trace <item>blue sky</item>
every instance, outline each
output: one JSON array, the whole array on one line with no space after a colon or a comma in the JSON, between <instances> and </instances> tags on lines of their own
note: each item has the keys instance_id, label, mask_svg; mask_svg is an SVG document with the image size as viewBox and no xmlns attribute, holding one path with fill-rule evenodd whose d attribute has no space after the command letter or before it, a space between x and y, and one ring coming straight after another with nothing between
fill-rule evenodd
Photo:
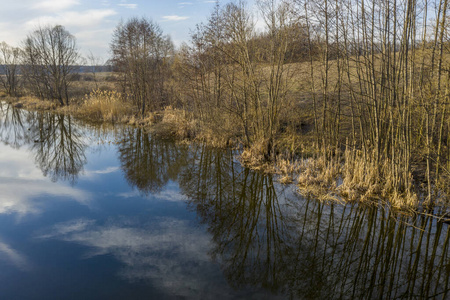
<instances>
[{"instance_id":1,"label":"blue sky","mask_svg":"<svg viewBox=\"0 0 450 300\"><path fill-rule=\"evenodd\" d=\"M121 19L126 20L131 17L147 17L158 23L166 34L170 35L176 46L188 40L190 30L195 28L196 24L205 21L215 6L215 0L85 0L0 0L0 40L14 46L19 46L28 33L40 26L61 24L76 37L81 52L84 56L91 51L94 55L99 56L106 60L109 54L109 46L112 32ZM228 1L222 0L221 4Z\"/></svg>"}]
</instances>

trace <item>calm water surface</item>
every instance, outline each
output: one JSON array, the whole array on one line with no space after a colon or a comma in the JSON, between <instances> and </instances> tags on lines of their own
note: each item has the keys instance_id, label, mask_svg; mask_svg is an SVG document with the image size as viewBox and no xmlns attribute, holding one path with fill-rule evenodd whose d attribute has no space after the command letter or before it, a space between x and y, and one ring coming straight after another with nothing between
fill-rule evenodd
<instances>
[{"instance_id":1,"label":"calm water surface","mask_svg":"<svg viewBox=\"0 0 450 300\"><path fill-rule=\"evenodd\" d=\"M107 129L82 124L67 116L23 111L4 103L0 107L0 299L341 299L450 298L450 284L449 226L429 217L408 218L391 212L388 208L379 209L369 206L343 205L328 205L296 196L293 187L284 187L276 183L276 178L253 172L240 166L230 151L218 151L199 146L183 146L153 138L142 130L126 127Z\"/></svg>"}]
</instances>

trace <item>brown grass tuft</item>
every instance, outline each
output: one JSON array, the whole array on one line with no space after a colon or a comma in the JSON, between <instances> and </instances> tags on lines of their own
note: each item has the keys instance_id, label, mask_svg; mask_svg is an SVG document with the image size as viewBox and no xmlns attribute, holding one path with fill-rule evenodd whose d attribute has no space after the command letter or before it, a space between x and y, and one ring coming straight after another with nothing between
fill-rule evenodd
<instances>
[{"instance_id":1,"label":"brown grass tuft","mask_svg":"<svg viewBox=\"0 0 450 300\"><path fill-rule=\"evenodd\" d=\"M341 198L337 194L337 182L341 171L341 167L338 155L330 159L327 159L322 155L318 157L306 159L301 161L300 173L297 179L297 183L300 193L306 196L312 195L316 197L321 201L329 201L340 202Z\"/></svg>"},{"instance_id":2,"label":"brown grass tuft","mask_svg":"<svg viewBox=\"0 0 450 300\"><path fill-rule=\"evenodd\" d=\"M186 111L177 109L170 106L168 106L160 113L162 115L152 115L147 119L148 125L154 124L151 128L152 132L156 135L162 137L169 137L179 139L191 139L195 137L197 129L197 122L189 120Z\"/></svg>"},{"instance_id":3,"label":"brown grass tuft","mask_svg":"<svg viewBox=\"0 0 450 300\"><path fill-rule=\"evenodd\" d=\"M392 169L392 161L386 158L383 163L378 164L375 159L375 151L367 155L360 151L346 149L345 153L345 160L343 166L343 171L342 175L343 181L339 187L339 191L342 196L349 201L359 201L363 202L381 199L385 202L389 203L394 208L405 211L410 211L418 206L419 202L417 194L414 191L410 180L404 187L398 187L399 175L395 173L395 169Z\"/></svg>"},{"instance_id":4,"label":"brown grass tuft","mask_svg":"<svg viewBox=\"0 0 450 300\"><path fill-rule=\"evenodd\" d=\"M54 110L60 107L60 105L54 101L47 100L43 100L36 97L30 96L24 96L22 97L6 97L5 100L16 105L19 105L25 109L32 110Z\"/></svg>"},{"instance_id":5,"label":"brown grass tuft","mask_svg":"<svg viewBox=\"0 0 450 300\"><path fill-rule=\"evenodd\" d=\"M263 154L264 152L263 150L266 143L263 141L253 143L251 147L246 147L239 156L239 160L242 165L246 167L257 171L261 171L267 173L273 173L275 170L274 164L266 159Z\"/></svg>"},{"instance_id":6,"label":"brown grass tuft","mask_svg":"<svg viewBox=\"0 0 450 300\"><path fill-rule=\"evenodd\" d=\"M106 91L97 89L85 96L84 101L79 110L80 114L90 119L95 120L100 120L114 122L123 121L124 116L126 116L130 114L132 110L131 106L123 100L121 93L113 91Z\"/></svg>"},{"instance_id":7,"label":"brown grass tuft","mask_svg":"<svg viewBox=\"0 0 450 300\"><path fill-rule=\"evenodd\" d=\"M280 156L281 157L277 157L275 165L276 173L280 175L279 179L277 180L282 184L289 184L293 183L294 179L295 176L299 174L301 167L299 161L294 160L290 160L283 158Z\"/></svg>"}]
</instances>

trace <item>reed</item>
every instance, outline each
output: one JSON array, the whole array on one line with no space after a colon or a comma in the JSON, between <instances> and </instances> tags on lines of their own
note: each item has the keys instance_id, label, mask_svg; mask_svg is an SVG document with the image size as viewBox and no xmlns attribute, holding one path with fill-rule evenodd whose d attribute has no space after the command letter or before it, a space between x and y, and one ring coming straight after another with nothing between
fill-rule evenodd
<instances>
[{"instance_id":1,"label":"reed","mask_svg":"<svg viewBox=\"0 0 450 300\"><path fill-rule=\"evenodd\" d=\"M315 196L321 201L330 201L341 202L342 200L338 195L337 190L338 182L341 172L341 165L339 161L339 155L332 156L327 158L327 157L323 155L317 156L302 160L301 161L300 173L297 178L297 184L300 193L306 196Z\"/></svg>"},{"instance_id":2,"label":"reed","mask_svg":"<svg viewBox=\"0 0 450 300\"><path fill-rule=\"evenodd\" d=\"M95 120L114 122L121 122L132 114L132 108L130 104L124 101L121 93L114 91L103 90L97 89L88 94L84 97L84 101L78 111L81 115L90 119Z\"/></svg>"},{"instance_id":3,"label":"reed","mask_svg":"<svg viewBox=\"0 0 450 300\"><path fill-rule=\"evenodd\" d=\"M197 122L189 119L188 113L184 110L174 108L171 106L166 106L162 111L157 114L151 115L147 120L150 122L146 122L150 125L154 122L150 129L155 135L164 138L174 138L184 140L188 139L192 139L196 136L197 128Z\"/></svg>"}]
</instances>

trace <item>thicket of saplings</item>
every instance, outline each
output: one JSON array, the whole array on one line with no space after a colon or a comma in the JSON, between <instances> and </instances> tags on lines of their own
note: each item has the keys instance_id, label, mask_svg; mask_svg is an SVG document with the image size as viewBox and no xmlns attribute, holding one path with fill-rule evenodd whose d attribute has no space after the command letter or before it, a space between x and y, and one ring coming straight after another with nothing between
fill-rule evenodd
<instances>
[{"instance_id":1,"label":"thicket of saplings","mask_svg":"<svg viewBox=\"0 0 450 300\"><path fill-rule=\"evenodd\" d=\"M216 146L242 145L241 162L254 168L283 174L282 181L289 182L295 180L303 192L327 200L383 203L405 210L445 208L449 202L450 152L450 117L449 112L450 56L448 0L418 1L351 0L287 1L259 0L256 11L241 1L216 6L206 23L198 25L192 32L190 42L176 49L157 24L146 18L133 18L118 25L112 37L110 63L114 72L102 77L93 70L88 80L76 81L76 66L80 61L74 37L61 26L39 28L28 35L20 49L2 44L3 85L8 96L27 95L54 101L61 106L77 106L75 110L95 118L116 121L125 116L134 123L153 123L159 133L199 139ZM260 29L256 20L264 21L264 30ZM87 94L85 88L96 88Z\"/></svg>"}]
</instances>

